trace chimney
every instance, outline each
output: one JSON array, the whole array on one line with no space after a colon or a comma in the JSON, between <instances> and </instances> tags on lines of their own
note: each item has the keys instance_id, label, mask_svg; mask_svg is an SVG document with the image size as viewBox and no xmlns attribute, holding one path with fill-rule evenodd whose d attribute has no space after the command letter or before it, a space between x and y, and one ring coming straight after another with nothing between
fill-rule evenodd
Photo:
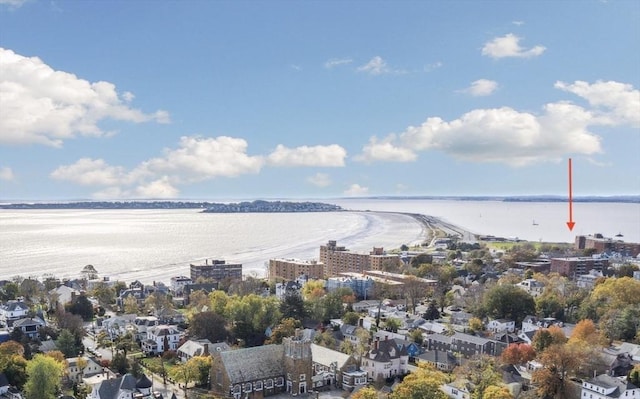
<instances>
[{"instance_id":1,"label":"chimney","mask_svg":"<svg viewBox=\"0 0 640 399\"><path fill-rule=\"evenodd\" d=\"M385 341L389 340L388 339L388 335L385 335Z\"/></svg>"},{"instance_id":2,"label":"chimney","mask_svg":"<svg viewBox=\"0 0 640 399\"><path fill-rule=\"evenodd\" d=\"M202 353L206 356L209 355L209 347L208 343L204 343L203 346L203 350L204 352Z\"/></svg>"}]
</instances>

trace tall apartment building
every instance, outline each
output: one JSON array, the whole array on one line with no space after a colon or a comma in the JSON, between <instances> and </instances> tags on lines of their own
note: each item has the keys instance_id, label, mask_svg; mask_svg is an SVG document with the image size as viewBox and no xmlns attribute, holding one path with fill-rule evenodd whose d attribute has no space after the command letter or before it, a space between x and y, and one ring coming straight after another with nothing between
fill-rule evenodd
<instances>
[{"instance_id":1,"label":"tall apartment building","mask_svg":"<svg viewBox=\"0 0 640 399\"><path fill-rule=\"evenodd\" d=\"M343 246L337 246L336 240L331 240L325 245L320 246L319 261L324 264L324 277L333 277L345 272L362 273L368 270L382 270L388 261L396 264L396 266L401 264L401 258L397 255L389 255L384 252L383 248L375 248L368 254L355 253L348 250Z\"/></svg>"},{"instance_id":2,"label":"tall apartment building","mask_svg":"<svg viewBox=\"0 0 640 399\"><path fill-rule=\"evenodd\" d=\"M313 260L308 261L297 259L271 259L269 261L268 278L270 282L280 278L281 279L292 281L304 274L310 279L324 279L324 264Z\"/></svg>"},{"instance_id":3,"label":"tall apartment building","mask_svg":"<svg viewBox=\"0 0 640 399\"><path fill-rule=\"evenodd\" d=\"M592 269L601 272L605 272L609 265L609 259L586 257L568 257L566 258L551 258L550 272L555 272L573 279L580 275L588 274Z\"/></svg>"},{"instance_id":4,"label":"tall apartment building","mask_svg":"<svg viewBox=\"0 0 640 399\"><path fill-rule=\"evenodd\" d=\"M625 256L636 257L640 254L640 243L631 243L604 237L601 233L587 236L582 235L576 236L574 246L575 250L581 250L593 248L597 253L610 252L616 252Z\"/></svg>"},{"instance_id":5,"label":"tall apartment building","mask_svg":"<svg viewBox=\"0 0 640 399\"><path fill-rule=\"evenodd\" d=\"M204 265L198 265L190 264L190 274L191 280L195 282L200 278L216 282L220 282L227 279L234 280L242 280L242 264L229 264L222 260L213 260L209 261L207 258Z\"/></svg>"}]
</instances>

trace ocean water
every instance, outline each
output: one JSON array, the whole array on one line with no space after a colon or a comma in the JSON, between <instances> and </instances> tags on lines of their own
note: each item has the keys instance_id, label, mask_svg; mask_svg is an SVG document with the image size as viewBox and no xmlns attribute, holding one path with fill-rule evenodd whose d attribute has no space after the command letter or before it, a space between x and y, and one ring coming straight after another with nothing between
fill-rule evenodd
<instances>
[{"instance_id":1,"label":"ocean water","mask_svg":"<svg viewBox=\"0 0 640 399\"><path fill-rule=\"evenodd\" d=\"M39 277L46 273L61 277L77 277L84 265L93 264L100 274L114 279L168 282L171 276L189 274L189 264L202 262L206 259L222 259L243 264L245 273L264 276L268 259L282 257L308 259L317 259L320 245L332 239L354 251L369 251L375 245L390 249L421 242L425 234L423 227L409 216L387 212L420 213L438 217L476 233L523 239L559 242L573 242L576 234L603 233L606 237L622 233L626 241L640 242L640 204L574 203L574 232L567 231L567 203L509 203L493 201L469 201L373 199L324 200L352 211L332 213L260 214L203 214L196 210L0 210L0 279L7 279L17 275ZM366 210L381 212L360 212Z\"/></svg>"}]
</instances>

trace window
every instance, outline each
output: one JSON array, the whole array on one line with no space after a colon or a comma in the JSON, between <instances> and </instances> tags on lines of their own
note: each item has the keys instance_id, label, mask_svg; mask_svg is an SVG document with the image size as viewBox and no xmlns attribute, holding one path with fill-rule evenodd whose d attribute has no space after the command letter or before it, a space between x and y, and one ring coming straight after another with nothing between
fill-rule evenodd
<instances>
[{"instance_id":1,"label":"window","mask_svg":"<svg viewBox=\"0 0 640 399\"><path fill-rule=\"evenodd\" d=\"M244 386L244 392L251 392L252 390L252 385L249 381L249 383L245 383Z\"/></svg>"},{"instance_id":2,"label":"window","mask_svg":"<svg viewBox=\"0 0 640 399\"><path fill-rule=\"evenodd\" d=\"M283 386L284 384L284 378L282 377L278 377L276 380L275 385L278 386Z\"/></svg>"},{"instance_id":3,"label":"window","mask_svg":"<svg viewBox=\"0 0 640 399\"><path fill-rule=\"evenodd\" d=\"M299 381L305 381L306 379L306 374L300 374L299 379Z\"/></svg>"},{"instance_id":4,"label":"window","mask_svg":"<svg viewBox=\"0 0 640 399\"><path fill-rule=\"evenodd\" d=\"M241 386L238 384L233 387L233 393L235 394L239 394L241 391Z\"/></svg>"},{"instance_id":5,"label":"window","mask_svg":"<svg viewBox=\"0 0 640 399\"><path fill-rule=\"evenodd\" d=\"M267 379L265 383L265 387L266 389L270 389L274 387L273 379Z\"/></svg>"},{"instance_id":6,"label":"window","mask_svg":"<svg viewBox=\"0 0 640 399\"><path fill-rule=\"evenodd\" d=\"M254 384L254 390L257 391L261 391L263 389L263 385L262 381L256 381Z\"/></svg>"}]
</instances>

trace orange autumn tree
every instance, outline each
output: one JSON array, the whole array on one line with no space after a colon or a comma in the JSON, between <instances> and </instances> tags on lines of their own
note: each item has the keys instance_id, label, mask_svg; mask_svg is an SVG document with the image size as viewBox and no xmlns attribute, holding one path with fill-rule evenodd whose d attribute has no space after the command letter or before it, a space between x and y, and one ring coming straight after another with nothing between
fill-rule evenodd
<instances>
[{"instance_id":1,"label":"orange autumn tree","mask_svg":"<svg viewBox=\"0 0 640 399\"><path fill-rule=\"evenodd\" d=\"M502 353L501 356L501 360L505 363L513 365L522 364L526 363L534 359L536 355L536 353L534 349L531 345L522 343L518 344L510 344Z\"/></svg>"}]
</instances>

